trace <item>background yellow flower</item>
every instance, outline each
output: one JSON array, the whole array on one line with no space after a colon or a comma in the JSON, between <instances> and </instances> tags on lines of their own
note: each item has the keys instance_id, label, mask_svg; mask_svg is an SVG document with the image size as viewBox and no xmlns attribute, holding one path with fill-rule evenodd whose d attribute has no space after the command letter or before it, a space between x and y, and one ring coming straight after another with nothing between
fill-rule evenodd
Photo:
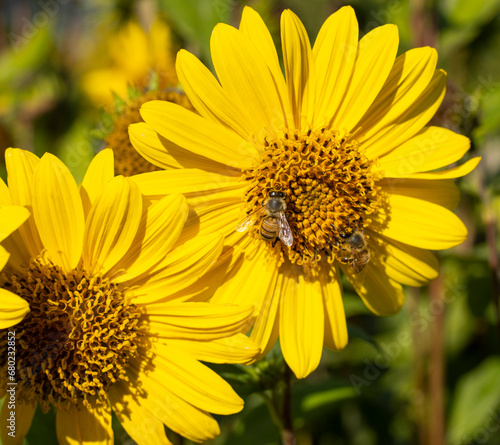
<instances>
[{"instance_id":1,"label":"background yellow flower","mask_svg":"<svg viewBox=\"0 0 500 445\"><path fill-rule=\"evenodd\" d=\"M63 163L51 154L39 158L27 151L8 149L7 154L9 189L13 205L22 203L32 210L32 215L21 228L3 243L13 249L2 282L3 289L11 290L29 302L31 312L11 330L15 332L16 372L11 380L16 382L16 434L14 443L21 443L29 429L37 404L46 413L52 405L56 411L57 435L60 443L109 443L113 441L111 409L135 442L142 444L169 443L163 425L196 442L212 438L219 433L218 424L209 413L230 414L242 410L243 402L225 381L198 360L219 363L248 363L259 350L241 333L252 311L251 307L182 302L176 295L205 274L220 254L223 239L217 233L203 238L202 247L192 241L176 247L189 211L186 201L181 195L172 195L153 203L149 202L130 179L113 175L113 155L109 148L97 155L88 170L80 189ZM3 361L0 376L0 398L6 394L7 363ZM3 330L0 337L0 355L6 358L9 338ZM2 428L2 441L12 444L8 429ZM0 416L6 420L11 409L4 402Z\"/></svg>"}]
</instances>

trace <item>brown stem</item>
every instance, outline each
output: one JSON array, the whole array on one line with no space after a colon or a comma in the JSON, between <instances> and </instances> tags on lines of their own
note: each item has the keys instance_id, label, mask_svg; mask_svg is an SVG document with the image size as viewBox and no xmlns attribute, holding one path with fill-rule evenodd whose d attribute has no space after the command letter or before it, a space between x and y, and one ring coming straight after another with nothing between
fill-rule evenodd
<instances>
[{"instance_id":1,"label":"brown stem","mask_svg":"<svg viewBox=\"0 0 500 445\"><path fill-rule=\"evenodd\" d=\"M412 404L415 415L415 419L418 441L419 445L427 445L427 439L428 435L427 430L427 421L425 409L426 382L425 373L426 340L423 336L423 331L425 327L422 323L423 318L420 312L419 300L422 297L420 288L409 287L409 307L411 320L413 345L413 367L414 389L414 395L412 399Z\"/></svg>"},{"instance_id":2,"label":"brown stem","mask_svg":"<svg viewBox=\"0 0 500 445\"><path fill-rule=\"evenodd\" d=\"M429 360L429 396L430 400L429 419L429 445L442 445L445 441L445 425L444 402L444 337L443 333L444 327L444 323L445 303L443 299L443 288L442 277L440 276L429 285L430 301L430 313L432 317L431 330L431 338Z\"/></svg>"},{"instance_id":3,"label":"brown stem","mask_svg":"<svg viewBox=\"0 0 500 445\"><path fill-rule=\"evenodd\" d=\"M295 445L296 443L295 436L293 430L293 420L291 410L291 379L292 375L291 370L285 361L284 381L285 385L283 392L282 403L282 437L283 445Z\"/></svg>"}]
</instances>

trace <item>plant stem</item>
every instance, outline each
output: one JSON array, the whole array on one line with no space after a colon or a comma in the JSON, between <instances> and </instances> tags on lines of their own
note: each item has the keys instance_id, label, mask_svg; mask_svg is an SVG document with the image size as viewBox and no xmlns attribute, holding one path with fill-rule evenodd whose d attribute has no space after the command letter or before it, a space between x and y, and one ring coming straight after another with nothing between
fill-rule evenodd
<instances>
[{"instance_id":1,"label":"plant stem","mask_svg":"<svg viewBox=\"0 0 500 445\"><path fill-rule=\"evenodd\" d=\"M291 410L291 370L285 361L285 365L284 380L285 386L283 391L282 404L282 416L283 422L282 435L283 445L295 445L296 443L295 436L293 430L293 420Z\"/></svg>"},{"instance_id":2,"label":"plant stem","mask_svg":"<svg viewBox=\"0 0 500 445\"><path fill-rule=\"evenodd\" d=\"M429 421L429 445L440 445L445 443L445 426L444 403L444 337L443 333L444 327L444 323L445 303L442 297L443 296L442 275L435 280L429 286L431 312L434 312L431 327L431 338L429 360L429 396L430 400Z\"/></svg>"}]
</instances>

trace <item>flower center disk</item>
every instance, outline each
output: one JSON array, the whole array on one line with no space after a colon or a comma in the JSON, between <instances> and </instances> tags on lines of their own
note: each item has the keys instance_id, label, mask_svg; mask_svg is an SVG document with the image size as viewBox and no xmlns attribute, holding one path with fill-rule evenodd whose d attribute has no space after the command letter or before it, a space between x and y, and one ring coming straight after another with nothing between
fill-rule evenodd
<instances>
[{"instance_id":1,"label":"flower center disk","mask_svg":"<svg viewBox=\"0 0 500 445\"><path fill-rule=\"evenodd\" d=\"M66 273L57 266L48 264L39 258L32 261L24 275L11 274L4 285L5 288L19 295L29 303L31 311L16 327L16 365L17 397L26 403L38 402L45 412L52 403L57 407L75 405L80 399L85 405L90 395L102 401L110 385L119 380L127 380L126 371L130 358L136 355L138 343L143 335L140 324L141 311L134 305L129 303L118 285L101 276L92 276L87 272L79 269ZM7 357L6 330L0 334L0 355ZM4 369L3 376L8 375Z\"/></svg>"},{"instance_id":2,"label":"flower center disk","mask_svg":"<svg viewBox=\"0 0 500 445\"><path fill-rule=\"evenodd\" d=\"M378 210L380 203L380 189L375 183L382 177L373 171L374 162L369 160L359 148L357 142L352 140L347 141L347 135L323 128L318 131L285 131L277 139L266 139L263 155L257 166L244 172L245 178L250 184L246 197L248 214L258 210L266 200L271 190L281 190L285 193L287 206L286 216L293 233L294 241L290 248L286 248L282 243L270 244L271 249L292 262L302 266L305 271L315 269L324 257L331 263L340 256L338 242L341 235L353 233L356 228L361 230L371 223L370 215ZM259 230L256 223L254 233Z\"/></svg>"}]
</instances>

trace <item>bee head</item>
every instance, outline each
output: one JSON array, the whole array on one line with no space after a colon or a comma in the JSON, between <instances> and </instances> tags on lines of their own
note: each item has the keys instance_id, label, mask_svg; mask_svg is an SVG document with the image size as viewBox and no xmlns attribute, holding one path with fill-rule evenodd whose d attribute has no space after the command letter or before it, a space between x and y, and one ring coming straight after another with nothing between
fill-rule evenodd
<instances>
[{"instance_id":1,"label":"bee head","mask_svg":"<svg viewBox=\"0 0 500 445\"><path fill-rule=\"evenodd\" d=\"M270 190L269 197L272 198L284 198L284 192L280 191L272 190L271 192Z\"/></svg>"}]
</instances>

